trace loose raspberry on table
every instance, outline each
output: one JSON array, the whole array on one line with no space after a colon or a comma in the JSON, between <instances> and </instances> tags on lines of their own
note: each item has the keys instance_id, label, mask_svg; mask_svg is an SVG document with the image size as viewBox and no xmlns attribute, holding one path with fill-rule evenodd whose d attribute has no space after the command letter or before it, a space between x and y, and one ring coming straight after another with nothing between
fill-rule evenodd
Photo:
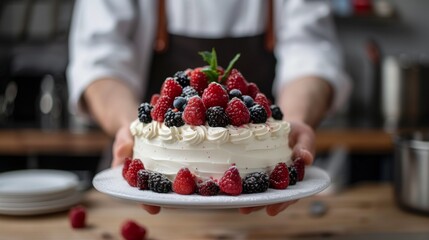
<instances>
[{"instance_id":1,"label":"loose raspberry on table","mask_svg":"<svg viewBox=\"0 0 429 240\"><path fill-rule=\"evenodd\" d=\"M161 96L167 96L174 100L174 98L181 95L183 90L181 85L175 80L172 78L167 78L164 82L161 89Z\"/></svg>"},{"instance_id":2,"label":"loose raspberry on table","mask_svg":"<svg viewBox=\"0 0 429 240\"><path fill-rule=\"evenodd\" d=\"M186 86L188 87L183 88L182 95L180 95L186 99L188 99L193 96L198 96L198 92L192 87L190 86Z\"/></svg>"},{"instance_id":3,"label":"loose raspberry on table","mask_svg":"<svg viewBox=\"0 0 429 240\"><path fill-rule=\"evenodd\" d=\"M209 79L203 71L202 73L202 68L197 68L193 70L190 75L190 86L192 86L198 93L201 96L205 88L207 88L209 80Z\"/></svg>"},{"instance_id":4,"label":"loose raspberry on table","mask_svg":"<svg viewBox=\"0 0 429 240\"><path fill-rule=\"evenodd\" d=\"M83 206L79 205L79 206L72 207L69 212L69 221L71 225L71 227L75 229L84 228L86 225L86 208Z\"/></svg>"},{"instance_id":5,"label":"loose raspberry on table","mask_svg":"<svg viewBox=\"0 0 429 240\"><path fill-rule=\"evenodd\" d=\"M185 71L179 71L174 74L174 78L182 87L183 88L190 85L190 81L189 77Z\"/></svg>"},{"instance_id":6,"label":"loose raspberry on table","mask_svg":"<svg viewBox=\"0 0 429 240\"><path fill-rule=\"evenodd\" d=\"M297 171L298 181L302 181L304 179L305 173L305 163L304 161L300 156L293 161L293 167L294 165Z\"/></svg>"},{"instance_id":7,"label":"loose raspberry on table","mask_svg":"<svg viewBox=\"0 0 429 240\"><path fill-rule=\"evenodd\" d=\"M160 173L154 172L150 172L149 180L148 181L149 185L149 189L155 192L162 193L167 193L171 191L172 189L172 184L170 180L164 175Z\"/></svg>"},{"instance_id":8,"label":"loose raspberry on table","mask_svg":"<svg viewBox=\"0 0 429 240\"><path fill-rule=\"evenodd\" d=\"M130 164L128 169L125 175L125 179L128 183L129 185L133 187L137 187L137 172L142 169L144 169L144 166L140 159L133 159Z\"/></svg>"},{"instance_id":9,"label":"loose raspberry on table","mask_svg":"<svg viewBox=\"0 0 429 240\"><path fill-rule=\"evenodd\" d=\"M266 173L261 171L262 172L256 172L248 174L243 180L243 193L259 193L267 191L269 187L269 177Z\"/></svg>"},{"instance_id":10,"label":"loose raspberry on table","mask_svg":"<svg viewBox=\"0 0 429 240\"><path fill-rule=\"evenodd\" d=\"M130 157L126 157L128 158L125 158L122 171L122 175L125 179L125 175L128 170L130 164L132 160L132 158Z\"/></svg>"},{"instance_id":11,"label":"loose raspberry on table","mask_svg":"<svg viewBox=\"0 0 429 240\"><path fill-rule=\"evenodd\" d=\"M182 118L182 112L177 110L178 109L173 109L169 108L165 114L164 119L164 124L168 127L179 127L184 125L185 124Z\"/></svg>"},{"instance_id":12,"label":"loose raspberry on table","mask_svg":"<svg viewBox=\"0 0 429 240\"><path fill-rule=\"evenodd\" d=\"M296 184L298 180L298 176L296 168L292 165L288 167L289 175L289 185L294 185Z\"/></svg>"},{"instance_id":13,"label":"loose raspberry on table","mask_svg":"<svg viewBox=\"0 0 429 240\"><path fill-rule=\"evenodd\" d=\"M211 82L208 86L203 92L202 96L202 100L206 108L214 107L215 106L219 106L225 108L227 106L229 99L228 93L225 90L219 83Z\"/></svg>"},{"instance_id":14,"label":"loose raspberry on table","mask_svg":"<svg viewBox=\"0 0 429 240\"><path fill-rule=\"evenodd\" d=\"M145 123L149 123L152 121L151 112L153 108L149 103L141 103L138 109L138 117L140 122Z\"/></svg>"},{"instance_id":15,"label":"loose raspberry on table","mask_svg":"<svg viewBox=\"0 0 429 240\"><path fill-rule=\"evenodd\" d=\"M256 104L249 108L249 109L251 121L254 123L265 123L267 119L267 114L265 110L261 105L257 104Z\"/></svg>"},{"instance_id":16,"label":"loose raspberry on table","mask_svg":"<svg viewBox=\"0 0 429 240\"><path fill-rule=\"evenodd\" d=\"M149 190L149 177L151 173L151 171L150 170L142 169L137 172L137 188L140 190Z\"/></svg>"},{"instance_id":17,"label":"loose raspberry on table","mask_svg":"<svg viewBox=\"0 0 429 240\"><path fill-rule=\"evenodd\" d=\"M226 127L229 123L229 119L225 111L222 107L217 106L215 107L211 107L207 109L206 114L206 118L209 126L212 127Z\"/></svg>"},{"instance_id":18,"label":"loose raspberry on table","mask_svg":"<svg viewBox=\"0 0 429 240\"><path fill-rule=\"evenodd\" d=\"M159 122L163 122L165 114L169 108L171 108L173 103L173 99L167 96L161 96L157 103L153 108L151 112L152 119Z\"/></svg>"},{"instance_id":19,"label":"loose raspberry on table","mask_svg":"<svg viewBox=\"0 0 429 240\"><path fill-rule=\"evenodd\" d=\"M218 194L220 190L219 186L218 185L214 180L210 179L207 180L199 184L198 185L197 192L199 195L206 196L214 196Z\"/></svg>"},{"instance_id":20,"label":"loose raspberry on table","mask_svg":"<svg viewBox=\"0 0 429 240\"><path fill-rule=\"evenodd\" d=\"M269 178L270 184L270 188L279 189L286 189L289 185L289 173L287 165L283 162L281 162L276 165L274 169L271 173Z\"/></svg>"},{"instance_id":21,"label":"loose raspberry on table","mask_svg":"<svg viewBox=\"0 0 429 240\"><path fill-rule=\"evenodd\" d=\"M236 196L236 195L240 195L242 191L242 180L238 170L236 166L231 166L224 174L220 180L219 181L219 186L221 191L229 195Z\"/></svg>"},{"instance_id":22,"label":"loose raspberry on table","mask_svg":"<svg viewBox=\"0 0 429 240\"><path fill-rule=\"evenodd\" d=\"M283 118L283 114L280 108L276 105L271 105L270 108L272 113L272 117L277 120L282 120Z\"/></svg>"},{"instance_id":23,"label":"loose raspberry on table","mask_svg":"<svg viewBox=\"0 0 429 240\"><path fill-rule=\"evenodd\" d=\"M178 194L185 195L189 195L195 193L196 188L196 184L195 179L191 172L190 172L188 168L181 168L178 172L173 183L173 191Z\"/></svg>"},{"instance_id":24,"label":"loose raspberry on table","mask_svg":"<svg viewBox=\"0 0 429 240\"><path fill-rule=\"evenodd\" d=\"M260 94L260 91L258 87L255 83L252 82L247 85L247 94L253 98L254 99L259 92Z\"/></svg>"},{"instance_id":25,"label":"loose raspberry on table","mask_svg":"<svg viewBox=\"0 0 429 240\"><path fill-rule=\"evenodd\" d=\"M127 220L122 224L121 229L121 233L122 237L126 240L144 240L147 232L145 228L134 221L132 220Z\"/></svg>"},{"instance_id":26,"label":"loose raspberry on table","mask_svg":"<svg viewBox=\"0 0 429 240\"><path fill-rule=\"evenodd\" d=\"M151 106L155 106L158 101L160 97L160 94L153 94L151 97L150 104Z\"/></svg>"},{"instance_id":27,"label":"loose raspberry on table","mask_svg":"<svg viewBox=\"0 0 429 240\"><path fill-rule=\"evenodd\" d=\"M234 126L240 126L244 124L246 124L250 122L250 114L248 109L245 105L243 101L237 98L233 98L228 104L226 109L225 110L226 113L230 120L230 124Z\"/></svg>"},{"instance_id":28,"label":"loose raspberry on table","mask_svg":"<svg viewBox=\"0 0 429 240\"><path fill-rule=\"evenodd\" d=\"M196 96L194 96L189 99L187 104L184 110L182 117L185 123L191 125L197 126L204 125L206 120L206 109L200 97Z\"/></svg>"},{"instance_id":29,"label":"loose raspberry on table","mask_svg":"<svg viewBox=\"0 0 429 240\"><path fill-rule=\"evenodd\" d=\"M247 86L248 84L246 80L240 72L236 69L232 69L232 70L226 81L226 85L229 91L236 89L240 90L243 95L247 95Z\"/></svg>"},{"instance_id":30,"label":"loose raspberry on table","mask_svg":"<svg viewBox=\"0 0 429 240\"><path fill-rule=\"evenodd\" d=\"M258 93L254 99L255 103L256 103L262 106L266 111L268 117L269 119L272 115L271 109L270 108L270 104L266 96L262 93Z\"/></svg>"}]
</instances>

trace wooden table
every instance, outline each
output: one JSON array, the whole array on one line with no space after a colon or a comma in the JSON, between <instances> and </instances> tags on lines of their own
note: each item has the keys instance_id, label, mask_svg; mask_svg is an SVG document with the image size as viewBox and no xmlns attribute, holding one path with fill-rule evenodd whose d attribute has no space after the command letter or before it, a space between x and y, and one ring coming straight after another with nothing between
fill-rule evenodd
<instances>
[{"instance_id":1,"label":"wooden table","mask_svg":"<svg viewBox=\"0 0 429 240\"><path fill-rule=\"evenodd\" d=\"M0 216L0 240L29 239L56 239L92 239L121 239L120 232L120 225L127 219L132 219L147 227L149 239L265 239L306 238L319 239L323 237L330 237L337 239L429 239L429 216L416 215L401 210L394 204L391 185L385 184L363 184L336 195L330 196L315 196L304 199L275 217L269 217L263 211L245 215L239 214L235 209L227 210L182 210L165 209L158 215L151 216L142 210L135 203L125 202L107 196L92 190L88 192L83 203L87 208L87 217L88 227L80 230L73 230L69 225L66 212L40 216L28 217L16 217ZM309 206L315 201L321 201L329 207L326 214L320 217L309 215Z\"/></svg>"}]
</instances>

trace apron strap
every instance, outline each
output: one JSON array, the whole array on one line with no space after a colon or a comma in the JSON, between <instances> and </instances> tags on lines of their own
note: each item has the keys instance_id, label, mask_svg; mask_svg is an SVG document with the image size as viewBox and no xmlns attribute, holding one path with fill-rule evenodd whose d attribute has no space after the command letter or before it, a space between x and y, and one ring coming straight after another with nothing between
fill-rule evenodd
<instances>
[{"instance_id":1,"label":"apron strap","mask_svg":"<svg viewBox=\"0 0 429 240\"><path fill-rule=\"evenodd\" d=\"M158 53L162 53L166 51L168 47L168 40L167 21L165 0L158 0L158 9L157 26L157 30L155 43L154 50ZM273 0L268 0L268 16L265 34L265 47L268 52L273 52L275 45L274 22L274 11Z\"/></svg>"}]
</instances>

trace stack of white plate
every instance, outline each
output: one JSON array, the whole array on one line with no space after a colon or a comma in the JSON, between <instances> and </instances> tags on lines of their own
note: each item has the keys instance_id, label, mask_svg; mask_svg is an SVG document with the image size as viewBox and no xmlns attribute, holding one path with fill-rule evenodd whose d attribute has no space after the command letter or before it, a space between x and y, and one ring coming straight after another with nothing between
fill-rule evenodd
<instances>
[{"instance_id":1,"label":"stack of white plate","mask_svg":"<svg viewBox=\"0 0 429 240\"><path fill-rule=\"evenodd\" d=\"M83 194L79 189L79 181L78 176L70 172L57 170L48 170L34 169L32 170L26 170L12 171L0 174L0 214L11 215L33 215L49 213L65 210L80 202Z\"/></svg>"}]
</instances>

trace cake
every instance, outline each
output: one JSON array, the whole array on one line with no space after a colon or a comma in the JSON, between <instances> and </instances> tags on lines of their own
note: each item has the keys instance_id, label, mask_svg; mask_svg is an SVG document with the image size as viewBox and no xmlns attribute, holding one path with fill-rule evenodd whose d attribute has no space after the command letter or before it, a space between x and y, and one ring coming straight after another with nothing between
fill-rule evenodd
<instances>
[{"instance_id":1,"label":"cake","mask_svg":"<svg viewBox=\"0 0 429 240\"><path fill-rule=\"evenodd\" d=\"M290 124L284 120L280 108L272 104L254 83L248 82L238 70L232 67L238 59L238 54L225 70L217 65L216 52L212 51L200 53L209 66L180 71L165 80L159 94L154 94L150 103L142 103L138 110L139 117L130 124L130 131L134 138L133 157L125 162L123 172L124 177L130 185L143 190L152 190L156 192L168 192L173 191L180 194L189 194L212 195L225 193L231 195L266 191L269 187L283 189L303 178L303 164L301 160L294 162L290 159L292 152L289 146L288 137L290 130Z\"/></svg>"}]
</instances>

